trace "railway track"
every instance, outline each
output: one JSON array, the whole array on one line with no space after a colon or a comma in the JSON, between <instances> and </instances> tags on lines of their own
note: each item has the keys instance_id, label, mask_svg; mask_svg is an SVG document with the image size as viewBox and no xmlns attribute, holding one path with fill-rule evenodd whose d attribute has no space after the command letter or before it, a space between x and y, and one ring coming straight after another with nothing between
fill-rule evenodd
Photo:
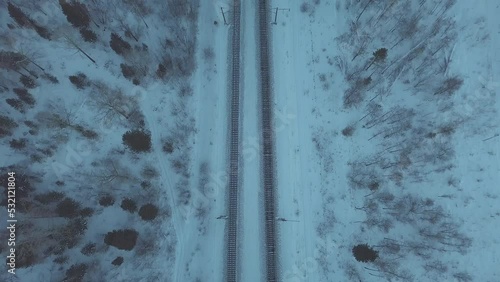
<instances>
[{"instance_id":1,"label":"railway track","mask_svg":"<svg viewBox=\"0 0 500 282\"><path fill-rule=\"evenodd\" d=\"M268 0L258 0L258 29L259 33L258 46L260 50L259 59L260 87L262 143L262 181L264 192L264 196L265 264L265 270L266 280L271 282L278 281L278 266L276 222L276 215L274 173L274 144L272 124L272 94L271 89L269 43L269 5ZM230 57L231 61L230 102L230 129L228 191L226 247L226 281L233 282L238 281L238 257L238 226L239 162L240 151L239 144L240 134L239 130L240 112L240 30L241 5L240 0L233 0L233 6L231 52Z\"/></svg>"},{"instance_id":2,"label":"railway track","mask_svg":"<svg viewBox=\"0 0 500 282\"><path fill-rule=\"evenodd\" d=\"M258 0L258 10L259 48L260 52L259 56L260 76L261 123L262 135L262 172L264 195L265 245L266 275L267 281L278 281L278 259L276 223L275 181L274 176L275 171L274 152L274 140L272 124L273 117L272 110L271 68L270 61L269 31L270 17L269 0Z\"/></svg>"},{"instance_id":3,"label":"railway track","mask_svg":"<svg viewBox=\"0 0 500 282\"><path fill-rule=\"evenodd\" d=\"M238 207L239 173L239 157L240 153L239 148L239 125L240 115L239 111L240 89L240 19L241 11L240 0L234 0L233 5L232 30L232 50L231 55L232 67L231 72L230 115L230 127L229 162L228 189L227 222L226 271L226 280L230 282L236 282L238 277L238 239L237 235L238 227Z\"/></svg>"}]
</instances>

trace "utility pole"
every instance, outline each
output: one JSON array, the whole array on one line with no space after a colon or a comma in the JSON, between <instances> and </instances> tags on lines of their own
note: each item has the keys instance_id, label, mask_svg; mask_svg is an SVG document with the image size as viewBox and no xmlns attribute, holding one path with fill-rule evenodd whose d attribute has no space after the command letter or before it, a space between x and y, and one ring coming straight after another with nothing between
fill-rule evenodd
<instances>
[{"instance_id":1,"label":"utility pole","mask_svg":"<svg viewBox=\"0 0 500 282\"><path fill-rule=\"evenodd\" d=\"M223 8L221 7L220 7L223 17L224 21L224 25L228 25L226 19Z\"/></svg>"},{"instance_id":2,"label":"utility pole","mask_svg":"<svg viewBox=\"0 0 500 282\"><path fill-rule=\"evenodd\" d=\"M274 22L270 23L276 25L277 25L277 21L278 11L281 10L286 11L290 11L290 9L288 8L280 8L276 7L275 9L275 13Z\"/></svg>"}]
</instances>

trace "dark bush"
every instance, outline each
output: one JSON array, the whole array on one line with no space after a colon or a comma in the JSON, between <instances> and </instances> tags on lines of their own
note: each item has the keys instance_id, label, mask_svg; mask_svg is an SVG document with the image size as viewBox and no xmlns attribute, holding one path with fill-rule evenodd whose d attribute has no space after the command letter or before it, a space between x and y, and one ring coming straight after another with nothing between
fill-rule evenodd
<instances>
[{"instance_id":1,"label":"dark bush","mask_svg":"<svg viewBox=\"0 0 500 282\"><path fill-rule=\"evenodd\" d=\"M126 198L122 200L121 207L122 209L131 213L134 213L137 209L137 207L136 202L129 198Z\"/></svg>"},{"instance_id":2,"label":"dark bush","mask_svg":"<svg viewBox=\"0 0 500 282\"><path fill-rule=\"evenodd\" d=\"M41 75L41 77L49 81L54 84L58 84L59 83L58 79L54 76L50 74L46 73L45 73Z\"/></svg>"},{"instance_id":3,"label":"dark bush","mask_svg":"<svg viewBox=\"0 0 500 282\"><path fill-rule=\"evenodd\" d=\"M23 75L22 75L19 80L25 87L31 89L36 87L36 81L31 78L27 76Z\"/></svg>"},{"instance_id":4,"label":"dark bush","mask_svg":"<svg viewBox=\"0 0 500 282\"><path fill-rule=\"evenodd\" d=\"M158 209L155 205L151 204L146 204L141 207L139 211L139 214L143 220L149 221L155 219L158 213Z\"/></svg>"},{"instance_id":5,"label":"dark bush","mask_svg":"<svg viewBox=\"0 0 500 282\"><path fill-rule=\"evenodd\" d=\"M156 73L157 77L160 78L164 78L166 74L167 70L165 66L164 65L160 63L158 66Z\"/></svg>"},{"instance_id":6,"label":"dark bush","mask_svg":"<svg viewBox=\"0 0 500 282\"><path fill-rule=\"evenodd\" d=\"M136 72L134 68L133 67L122 63L120 65L122 72L123 76L128 79L130 80L131 79L135 76Z\"/></svg>"},{"instance_id":7,"label":"dark bush","mask_svg":"<svg viewBox=\"0 0 500 282\"><path fill-rule=\"evenodd\" d=\"M375 191L376 190L380 187L380 183L376 181L371 182L369 183L368 187L371 191Z\"/></svg>"},{"instance_id":8,"label":"dark bush","mask_svg":"<svg viewBox=\"0 0 500 282\"><path fill-rule=\"evenodd\" d=\"M67 218L73 218L79 216L80 210L81 208L79 203L74 200L70 198L66 198L60 202L57 206L56 208L56 212L59 216Z\"/></svg>"},{"instance_id":9,"label":"dark bush","mask_svg":"<svg viewBox=\"0 0 500 282\"><path fill-rule=\"evenodd\" d=\"M312 11L312 7L311 4L307 3L303 2L305 3L302 3L300 7L300 11L303 13L308 13Z\"/></svg>"},{"instance_id":10,"label":"dark bush","mask_svg":"<svg viewBox=\"0 0 500 282\"><path fill-rule=\"evenodd\" d=\"M87 129L81 125L77 125L73 128L77 131L84 137L92 140L97 138L98 137L98 133L91 129Z\"/></svg>"},{"instance_id":11,"label":"dark bush","mask_svg":"<svg viewBox=\"0 0 500 282\"><path fill-rule=\"evenodd\" d=\"M25 138L22 138L18 139L12 139L9 143L11 148L16 149L22 149L26 147L26 144L28 140Z\"/></svg>"},{"instance_id":12,"label":"dark bush","mask_svg":"<svg viewBox=\"0 0 500 282\"><path fill-rule=\"evenodd\" d=\"M342 130L342 134L347 137L348 137L352 136L355 130L354 126L351 125L346 127Z\"/></svg>"},{"instance_id":13,"label":"dark bush","mask_svg":"<svg viewBox=\"0 0 500 282\"><path fill-rule=\"evenodd\" d=\"M133 84L136 85L140 85L140 80L136 78L135 77L132 81Z\"/></svg>"},{"instance_id":14,"label":"dark bush","mask_svg":"<svg viewBox=\"0 0 500 282\"><path fill-rule=\"evenodd\" d=\"M183 97L187 96L191 96L193 94L193 90L189 84L183 84L179 89L179 96Z\"/></svg>"},{"instance_id":15,"label":"dark bush","mask_svg":"<svg viewBox=\"0 0 500 282\"><path fill-rule=\"evenodd\" d=\"M64 181L61 181L59 180L54 183L59 186L64 186L65 182L64 184Z\"/></svg>"},{"instance_id":16,"label":"dark bush","mask_svg":"<svg viewBox=\"0 0 500 282\"><path fill-rule=\"evenodd\" d=\"M130 130L132 131L127 131L122 137L123 144L130 148L132 151L137 153L140 152L146 152L150 151L151 147L151 137L150 133L147 133L141 130Z\"/></svg>"},{"instance_id":17,"label":"dark bush","mask_svg":"<svg viewBox=\"0 0 500 282\"><path fill-rule=\"evenodd\" d=\"M444 81L442 85L436 90L435 95L444 94L450 95L450 96L460 89L463 84L463 79L457 76L453 76L455 77L448 78Z\"/></svg>"},{"instance_id":18,"label":"dark bush","mask_svg":"<svg viewBox=\"0 0 500 282\"><path fill-rule=\"evenodd\" d=\"M59 264L63 264L67 262L69 258L68 256L60 256L56 257L53 261L55 263Z\"/></svg>"},{"instance_id":19,"label":"dark bush","mask_svg":"<svg viewBox=\"0 0 500 282\"><path fill-rule=\"evenodd\" d=\"M34 243L29 242L25 242L25 243L19 245L16 249L16 267L21 268L26 268L32 266L36 263L37 259L37 255L35 252L35 248Z\"/></svg>"},{"instance_id":20,"label":"dark bush","mask_svg":"<svg viewBox=\"0 0 500 282\"><path fill-rule=\"evenodd\" d=\"M59 2L63 12L65 14L68 21L70 23L77 28L85 28L89 26L90 22L90 18L88 10L84 4L77 1L72 1L69 3L63 0L60 0Z\"/></svg>"},{"instance_id":21,"label":"dark bush","mask_svg":"<svg viewBox=\"0 0 500 282\"><path fill-rule=\"evenodd\" d=\"M37 129L35 128L39 128L38 127L34 122L27 120L23 122L25 123L24 124L29 127L32 128Z\"/></svg>"},{"instance_id":22,"label":"dark bush","mask_svg":"<svg viewBox=\"0 0 500 282\"><path fill-rule=\"evenodd\" d=\"M46 205L52 203L57 202L63 199L64 197L64 193L55 191L50 191L50 192L39 194L34 196L34 200Z\"/></svg>"},{"instance_id":23,"label":"dark bush","mask_svg":"<svg viewBox=\"0 0 500 282\"><path fill-rule=\"evenodd\" d=\"M85 208L84 208L80 211L80 215L83 217L89 217L93 215L94 211L92 208L88 207Z\"/></svg>"},{"instance_id":24,"label":"dark bush","mask_svg":"<svg viewBox=\"0 0 500 282\"><path fill-rule=\"evenodd\" d=\"M87 256L89 256L95 254L96 250L96 244L94 243L88 243L81 249L81 253Z\"/></svg>"},{"instance_id":25,"label":"dark bush","mask_svg":"<svg viewBox=\"0 0 500 282\"><path fill-rule=\"evenodd\" d=\"M116 257L112 262L113 265L118 266L122 264L124 260L123 257L119 256L120 257Z\"/></svg>"},{"instance_id":26,"label":"dark bush","mask_svg":"<svg viewBox=\"0 0 500 282\"><path fill-rule=\"evenodd\" d=\"M138 232L132 229L125 229L123 230L116 230L107 233L104 239L104 242L109 245L113 246L121 250L125 250L130 251L135 247L137 240L138 236Z\"/></svg>"},{"instance_id":27,"label":"dark bush","mask_svg":"<svg viewBox=\"0 0 500 282\"><path fill-rule=\"evenodd\" d=\"M173 152L174 150L173 144L170 142L166 141L166 143L165 141L162 148L164 152L169 154Z\"/></svg>"},{"instance_id":28,"label":"dark bush","mask_svg":"<svg viewBox=\"0 0 500 282\"><path fill-rule=\"evenodd\" d=\"M90 85L90 83L86 75L80 72L75 75L69 77L70 82L75 85L78 89L84 89Z\"/></svg>"},{"instance_id":29,"label":"dark bush","mask_svg":"<svg viewBox=\"0 0 500 282\"><path fill-rule=\"evenodd\" d=\"M41 37L48 40L51 40L51 33L44 27L40 26L36 24L33 24L33 27L37 34Z\"/></svg>"},{"instance_id":30,"label":"dark bush","mask_svg":"<svg viewBox=\"0 0 500 282\"><path fill-rule=\"evenodd\" d=\"M147 189L151 187L151 182L149 181L142 181L141 184L140 184L143 189Z\"/></svg>"},{"instance_id":31,"label":"dark bush","mask_svg":"<svg viewBox=\"0 0 500 282\"><path fill-rule=\"evenodd\" d=\"M27 89L21 88L14 88L13 90L14 92L19 98L21 100L25 103L31 106L35 105L36 100L34 99L33 95L28 92Z\"/></svg>"},{"instance_id":32,"label":"dark bush","mask_svg":"<svg viewBox=\"0 0 500 282\"><path fill-rule=\"evenodd\" d=\"M8 10L9 14L14 21L20 26L23 27L30 27L32 23L32 19L31 21L28 16L20 9L16 6L9 2L8 3Z\"/></svg>"},{"instance_id":33,"label":"dark bush","mask_svg":"<svg viewBox=\"0 0 500 282\"><path fill-rule=\"evenodd\" d=\"M111 34L110 47L119 55L123 55L127 53L131 50L131 45L120 37L120 36L114 33Z\"/></svg>"},{"instance_id":34,"label":"dark bush","mask_svg":"<svg viewBox=\"0 0 500 282\"><path fill-rule=\"evenodd\" d=\"M8 99L6 99L7 104L8 104L15 109L21 113L25 113L24 105L22 101L18 99L10 98Z\"/></svg>"},{"instance_id":35,"label":"dark bush","mask_svg":"<svg viewBox=\"0 0 500 282\"><path fill-rule=\"evenodd\" d=\"M360 244L353 247L352 252L356 260L362 262L372 262L376 259L378 258L378 252L374 250L366 244Z\"/></svg>"},{"instance_id":36,"label":"dark bush","mask_svg":"<svg viewBox=\"0 0 500 282\"><path fill-rule=\"evenodd\" d=\"M87 223L86 219L82 218L76 218L71 220L64 226L55 233L50 234L48 237L50 239L54 239L58 241L61 247L70 249L74 247L79 243L87 228Z\"/></svg>"},{"instance_id":37,"label":"dark bush","mask_svg":"<svg viewBox=\"0 0 500 282\"><path fill-rule=\"evenodd\" d=\"M18 127L18 125L14 120L7 116L1 115L0 116L0 137L3 137L12 135L12 130Z\"/></svg>"},{"instance_id":38,"label":"dark bush","mask_svg":"<svg viewBox=\"0 0 500 282\"><path fill-rule=\"evenodd\" d=\"M86 264L81 263L79 264L75 264L70 267L66 272L66 277L64 281L78 282L83 281L85 275L88 268Z\"/></svg>"},{"instance_id":39,"label":"dark bush","mask_svg":"<svg viewBox=\"0 0 500 282\"><path fill-rule=\"evenodd\" d=\"M373 53L374 61L378 61L377 62L385 60L387 58L387 54L388 50L385 48L380 48Z\"/></svg>"},{"instance_id":40,"label":"dark bush","mask_svg":"<svg viewBox=\"0 0 500 282\"><path fill-rule=\"evenodd\" d=\"M110 195L104 195L99 199L99 203L100 205L105 207L110 206L114 204L114 198Z\"/></svg>"},{"instance_id":41,"label":"dark bush","mask_svg":"<svg viewBox=\"0 0 500 282\"><path fill-rule=\"evenodd\" d=\"M86 42L95 43L97 40L97 36L92 30L84 28L83 28L79 30L82 37Z\"/></svg>"}]
</instances>

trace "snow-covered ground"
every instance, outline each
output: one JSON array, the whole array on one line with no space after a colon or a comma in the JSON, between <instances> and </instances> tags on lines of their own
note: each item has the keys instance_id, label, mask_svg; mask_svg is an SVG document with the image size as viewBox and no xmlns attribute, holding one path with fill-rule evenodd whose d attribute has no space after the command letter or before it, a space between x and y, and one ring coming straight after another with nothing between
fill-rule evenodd
<instances>
[{"instance_id":1,"label":"snow-covered ground","mask_svg":"<svg viewBox=\"0 0 500 282\"><path fill-rule=\"evenodd\" d=\"M276 124L278 157L279 214L290 221L280 223L282 281L498 281L500 273L495 266L498 262L500 247L495 231L500 220L498 207L494 204L499 195L498 183L500 179L499 138L481 141L498 134L498 117L499 56L493 51L498 44L500 23L494 15L499 9L496 1L483 1L479 4L459 0L445 15L456 21L457 39L436 56L436 65L450 55L451 60L445 75L459 74L465 82L452 99L451 111L442 114L432 112L448 105L447 99L420 98L404 81L388 84L388 78L376 74L385 67L370 71L375 79L383 80L385 93L383 97L372 87L366 96L386 109L396 106L413 107L419 120L430 126L460 120L452 139L440 138L435 144L449 144L455 153L448 169L432 171L432 163L416 165L423 172L421 181L411 177L398 185L387 176L379 175L380 185L376 190L359 190L350 182L351 164L367 158L380 163L388 160L372 157L378 151L391 151L406 141L400 139L393 144L390 139L373 137L377 132L362 127L368 100L353 108L344 107L343 96L348 87L344 71L351 71L359 61L368 60L373 52L382 47L389 48L387 62L392 63L414 47L422 38L416 33L392 49L384 45L391 38L376 38L385 33L383 19L366 27L365 22L387 11L395 13L406 4L389 8L390 2L365 1L360 3L339 1L302 1L298 3L274 0L272 6L279 7L277 24L273 29L274 85L277 115L285 120ZM368 200L383 195L393 195L395 200L408 193L433 202L427 211L444 209L448 221L458 223L458 233L451 233L451 224L449 236L465 236L471 239L470 245L453 252L454 246L432 245L438 249L444 246L447 251L423 251L430 240L415 235L422 228L417 221L413 227L391 219L382 223L391 225L387 231L373 219L384 219L391 204ZM371 263L358 262L352 255L354 245L367 243L380 253L378 261ZM433 17L420 15L420 28L428 30ZM350 33L349 24L354 22L366 5L366 9L359 19L359 31ZM401 252L389 253L387 239L395 240ZM356 51L363 37L368 38L365 50L355 57ZM350 124L355 128L352 136L343 136L342 130ZM366 177L370 177L369 171L355 171L355 179ZM430 38L425 43L431 51L439 40ZM342 59L349 70L337 68L337 59ZM411 212L409 201L399 212ZM439 7L439 1L429 1L425 5ZM421 254L408 248L411 243L414 248L421 248ZM351 34L345 39L340 38L343 34Z\"/></svg>"}]
</instances>

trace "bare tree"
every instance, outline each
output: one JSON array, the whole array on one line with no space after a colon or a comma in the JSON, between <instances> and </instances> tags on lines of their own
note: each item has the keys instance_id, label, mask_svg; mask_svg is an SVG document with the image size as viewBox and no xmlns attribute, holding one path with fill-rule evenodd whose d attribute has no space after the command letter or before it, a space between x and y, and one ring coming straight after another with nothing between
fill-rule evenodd
<instances>
[{"instance_id":1,"label":"bare tree","mask_svg":"<svg viewBox=\"0 0 500 282\"><path fill-rule=\"evenodd\" d=\"M95 82L92 90L90 94L90 105L97 109L98 115L102 118L107 121L114 121L118 120L122 118L128 120L130 116L134 109L133 105L136 104L131 96L127 96L123 94L123 90L119 88L112 89L102 82Z\"/></svg>"},{"instance_id":2,"label":"bare tree","mask_svg":"<svg viewBox=\"0 0 500 282\"><path fill-rule=\"evenodd\" d=\"M94 169L91 173L92 178L96 180L100 185L108 185L113 184L117 185L125 182L128 183L134 183L138 182L138 178L134 177L130 170L124 166L120 164L120 162L114 159L106 158L99 162L100 167L98 169Z\"/></svg>"},{"instance_id":3,"label":"bare tree","mask_svg":"<svg viewBox=\"0 0 500 282\"><path fill-rule=\"evenodd\" d=\"M104 26L105 31L109 21L111 21L115 18L116 12L116 6L114 1L108 1L90 0L88 3L89 11L90 9L91 13L96 20L97 21Z\"/></svg>"},{"instance_id":4,"label":"bare tree","mask_svg":"<svg viewBox=\"0 0 500 282\"><path fill-rule=\"evenodd\" d=\"M93 58L80 48L78 41L66 34L64 34L63 37L65 39L66 43L77 50L84 55L92 62L95 64L97 64L95 60Z\"/></svg>"}]
</instances>

